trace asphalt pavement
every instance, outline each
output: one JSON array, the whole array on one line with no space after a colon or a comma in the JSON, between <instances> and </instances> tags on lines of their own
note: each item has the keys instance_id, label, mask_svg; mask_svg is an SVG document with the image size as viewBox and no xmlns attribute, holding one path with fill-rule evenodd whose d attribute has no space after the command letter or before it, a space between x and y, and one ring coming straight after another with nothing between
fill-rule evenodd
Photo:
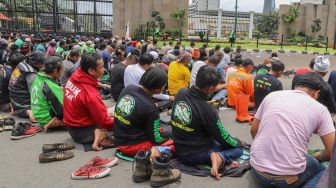
<instances>
[{"instance_id":1,"label":"asphalt pavement","mask_svg":"<svg viewBox=\"0 0 336 188\"><path fill-rule=\"evenodd\" d=\"M15 141L10 140L10 132L0 132L0 146L1 150L0 159L0 188L19 188L23 187L32 188L65 188L69 187L74 188L115 187L115 188L132 187L150 187L149 182L137 184L133 183L131 178L132 172L132 163L120 160L117 166L113 167L109 176L105 178L96 180L71 180L71 172L83 165L95 156L108 157L113 157L116 149L110 149L97 152L84 152L83 146L75 143L66 131L56 131L48 133L39 133L32 137L21 140ZM218 181L210 177L197 177L185 174L182 174L182 178L180 183L171 184L165 187L177 187L186 188L190 187L197 188L209 187L242 188L260 188L261 186L255 182L249 171L243 177L235 178L225 177ZM42 151L42 144L52 144L53 143L72 143L77 146L73 151L75 155L72 159L57 162L42 164L38 162L39 155ZM247 124L240 124L235 121L235 112L230 109L222 109L219 114L224 126L232 136L239 137L251 144L252 140L250 134L250 126ZM299 55L285 54L280 56L286 65L288 69L308 66L310 59L315 56L309 55ZM314 149L323 148L323 145L318 136L314 135L310 141L309 148ZM261 53L247 53L242 55L253 59L257 65L267 54ZM291 77L285 77L281 79L284 84L284 89L290 89ZM104 101L108 107L113 106L113 101ZM17 122L26 120L15 118ZM332 62L332 70L336 67ZM335 57L332 57L332 61L335 62Z\"/></svg>"}]
</instances>

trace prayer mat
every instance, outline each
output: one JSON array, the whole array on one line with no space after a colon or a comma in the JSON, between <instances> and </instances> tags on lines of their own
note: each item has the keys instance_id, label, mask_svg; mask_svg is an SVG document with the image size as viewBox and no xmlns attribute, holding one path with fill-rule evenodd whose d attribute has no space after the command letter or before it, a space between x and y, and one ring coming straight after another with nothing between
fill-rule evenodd
<instances>
[{"instance_id":1,"label":"prayer mat","mask_svg":"<svg viewBox=\"0 0 336 188\"><path fill-rule=\"evenodd\" d=\"M232 177L240 177L251 168L249 162L250 155L250 151L248 149L244 149L243 154L240 158L235 161L240 162L240 166L236 167L227 167L220 172L222 174L225 176ZM205 177L210 176L211 165L200 165L192 166L186 165L182 163L176 159L171 163L170 167L175 169L179 169L181 172L192 175L197 176Z\"/></svg>"},{"instance_id":2,"label":"prayer mat","mask_svg":"<svg viewBox=\"0 0 336 188\"><path fill-rule=\"evenodd\" d=\"M92 148L92 143L84 143L83 145L82 143L85 152L94 151ZM103 147L103 150L108 149L115 148L115 146L112 146L108 147Z\"/></svg>"},{"instance_id":3,"label":"prayer mat","mask_svg":"<svg viewBox=\"0 0 336 188\"><path fill-rule=\"evenodd\" d=\"M117 149L115 153L115 156L120 159L131 162L134 162L135 159L134 156L128 156L123 154Z\"/></svg>"}]
</instances>

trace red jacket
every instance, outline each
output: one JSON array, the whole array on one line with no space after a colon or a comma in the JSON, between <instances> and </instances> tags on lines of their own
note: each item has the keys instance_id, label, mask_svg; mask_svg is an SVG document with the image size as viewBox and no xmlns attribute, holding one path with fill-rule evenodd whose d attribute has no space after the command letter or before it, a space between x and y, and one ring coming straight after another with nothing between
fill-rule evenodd
<instances>
[{"instance_id":1,"label":"red jacket","mask_svg":"<svg viewBox=\"0 0 336 188\"><path fill-rule=\"evenodd\" d=\"M98 91L98 81L85 73L79 68L70 78L66 84L64 90L64 103L63 101L64 116L63 120L66 125L74 127L84 127L96 125L101 129L105 129L112 130L114 121L113 117L108 116L107 110L104 104Z\"/></svg>"}]
</instances>

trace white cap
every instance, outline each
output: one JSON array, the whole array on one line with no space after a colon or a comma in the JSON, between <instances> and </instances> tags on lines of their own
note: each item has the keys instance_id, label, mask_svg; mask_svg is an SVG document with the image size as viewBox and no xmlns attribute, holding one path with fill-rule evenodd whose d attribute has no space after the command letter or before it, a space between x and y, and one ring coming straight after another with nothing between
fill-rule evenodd
<instances>
[{"instance_id":1,"label":"white cap","mask_svg":"<svg viewBox=\"0 0 336 188\"><path fill-rule=\"evenodd\" d=\"M325 73L327 73L329 71L330 67L330 62L327 56L318 56L315 60L314 70L318 72Z\"/></svg>"}]
</instances>

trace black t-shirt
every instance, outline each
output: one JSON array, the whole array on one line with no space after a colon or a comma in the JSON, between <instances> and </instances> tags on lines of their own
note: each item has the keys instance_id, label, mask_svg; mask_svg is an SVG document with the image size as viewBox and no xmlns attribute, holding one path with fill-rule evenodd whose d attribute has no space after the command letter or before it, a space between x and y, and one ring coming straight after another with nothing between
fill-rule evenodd
<instances>
[{"instance_id":1,"label":"black t-shirt","mask_svg":"<svg viewBox=\"0 0 336 188\"><path fill-rule=\"evenodd\" d=\"M9 91L8 87L10 78L12 73L12 68L6 65L5 65L1 68L0 69L0 102L1 104L5 104L10 102L9 95Z\"/></svg>"},{"instance_id":2,"label":"black t-shirt","mask_svg":"<svg viewBox=\"0 0 336 188\"><path fill-rule=\"evenodd\" d=\"M262 102L265 97L272 92L276 91L283 90L283 88L282 84L277 78L272 75L268 74L264 75L257 75L254 80L254 96L255 104L256 108L258 108Z\"/></svg>"},{"instance_id":3,"label":"black t-shirt","mask_svg":"<svg viewBox=\"0 0 336 188\"><path fill-rule=\"evenodd\" d=\"M230 136L223 126L216 110L214 107L207 103L207 96L193 86L192 88L186 88L181 90L177 95L173 106L172 117L172 124L174 145L177 155L189 155L210 150L215 145L215 141L221 144L226 149L240 147L240 143L237 139Z\"/></svg>"},{"instance_id":4,"label":"black t-shirt","mask_svg":"<svg viewBox=\"0 0 336 188\"><path fill-rule=\"evenodd\" d=\"M115 108L114 121L114 129L113 127L115 143L119 146L125 146L142 143L150 140L154 144L159 144L167 140L160 136L160 126L159 109L155 104L151 96L148 95L141 87L130 85L125 88L121 93L118 101Z\"/></svg>"},{"instance_id":5,"label":"black t-shirt","mask_svg":"<svg viewBox=\"0 0 336 188\"><path fill-rule=\"evenodd\" d=\"M111 85L111 93L115 101L117 101L119 97L120 94L125 87L124 84L124 74L126 67L127 66L122 63L118 63L120 64L115 65L111 71L110 77Z\"/></svg>"}]
</instances>

